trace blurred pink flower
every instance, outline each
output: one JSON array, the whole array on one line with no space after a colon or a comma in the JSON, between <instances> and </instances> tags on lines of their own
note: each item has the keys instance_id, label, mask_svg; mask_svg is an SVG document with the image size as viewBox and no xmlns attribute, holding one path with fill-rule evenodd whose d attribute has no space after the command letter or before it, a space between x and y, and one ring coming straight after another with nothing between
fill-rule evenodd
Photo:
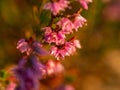
<instances>
[{"instance_id":1,"label":"blurred pink flower","mask_svg":"<svg viewBox=\"0 0 120 90\"><path fill-rule=\"evenodd\" d=\"M63 72L64 70L64 66L59 62L54 62L53 60L49 60L46 65L47 74L49 75L53 74L57 74Z\"/></svg>"},{"instance_id":2,"label":"blurred pink flower","mask_svg":"<svg viewBox=\"0 0 120 90\"><path fill-rule=\"evenodd\" d=\"M60 11L64 11L66 7L67 9L69 2L70 1L64 0L58 0L60 1L53 2L49 2L44 5L43 9L49 10L54 14L52 15L57 15Z\"/></svg>"},{"instance_id":3,"label":"blurred pink flower","mask_svg":"<svg viewBox=\"0 0 120 90\"><path fill-rule=\"evenodd\" d=\"M87 10L88 8L88 3L91 3L93 1L91 0L78 0L82 6L83 8Z\"/></svg>"},{"instance_id":4,"label":"blurred pink flower","mask_svg":"<svg viewBox=\"0 0 120 90\"><path fill-rule=\"evenodd\" d=\"M117 1L113 2L115 1L112 2L112 1L107 5L106 6L103 11L104 19L110 21L120 21L120 1L119 0Z\"/></svg>"},{"instance_id":5,"label":"blurred pink flower","mask_svg":"<svg viewBox=\"0 0 120 90\"><path fill-rule=\"evenodd\" d=\"M79 40L75 40L77 39L73 40L73 45L78 48L82 48L81 47Z\"/></svg>"},{"instance_id":6,"label":"blurred pink flower","mask_svg":"<svg viewBox=\"0 0 120 90\"><path fill-rule=\"evenodd\" d=\"M65 89L63 90L75 90L75 88L71 85L65 85Z\"/></svg>"},{"instance_id":7,"label":"blurred pink flower","mask_svg":"<svg viewBox=\"0 0 120 90\"><path fill-rule=\"evenodd\" d=\"M15 90L16 84L14 82L10 82L7 86L5 90Z\"/></svg>"},{"instance_id":8,"label":"blurred pink flower","mask_svg":"<svg viewBox=\"0 0 120 90\"><path fill-rule=\"evenodd\" d=\"M60 62L56 62L55 73L60 73L64 71L64 67Z\"/></svg>"},{"instance_id":9,"label":"blurred pink flower","mask_svg":"<svg viewBox=\"0 0 120 90\"><path fill-rule=\"evenodd\" d=\"M48 75L50 75L54 73L55 63L51 60L49 60L46 65L46 70Z\"/></svg>"}]
</instances>

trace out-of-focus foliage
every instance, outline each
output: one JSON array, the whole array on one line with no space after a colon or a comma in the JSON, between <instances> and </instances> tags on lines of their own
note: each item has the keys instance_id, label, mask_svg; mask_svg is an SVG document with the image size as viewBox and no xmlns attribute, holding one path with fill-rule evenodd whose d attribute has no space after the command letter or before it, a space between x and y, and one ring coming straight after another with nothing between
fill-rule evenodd
<instances>
[{"instance_id":1,"label":"out-of-focus foliage","mask_svg":"<svg viewBox=\"0 0 120 90\"><path fill-rule=\"evenodd\" d=\"M76 35L80 40L82 47L82 49L77 51L79 52L75 55L70 57L67 57L65 61L61 62L64 64L66 71L65 69L64 77L61 75L56 76L53 80L49 79L48 78L45 82L44 79L42 82L43 86L43 90L45 89L44 84L48 84L48 89L51 85L51 87L55 87L55 85L57 85L61 82L69 84L69 83L73 85L76 89L77 90L119 90L120 88L120 8L120 1L118 0L93 0L93 2L90 6L88 10L86 11L83 10L82 15L87 18L88 22L88 25L83 28L79 28L79 33L76 33ZM45 17L46 13L49 16L49 12L43 11L39 17L40 21L37 21L36 12L40 12L40 8L36 9L35 5L36 5L40 6L41 2L41 0L0 0L0 69L6 68L6 70L10 66L17 63L21 55L20 54L18 50L16 50L16 44L19 39L22 38L26 37L30 35L35 31L38 36L40 32L39 27L35 26L41 24L44 26L45 25L47 20L49 21L49 17ZM77 8L76 4L72 6L74 6ZM49 81L50 83L46 83Z\"/></svg>"}]
</instances>

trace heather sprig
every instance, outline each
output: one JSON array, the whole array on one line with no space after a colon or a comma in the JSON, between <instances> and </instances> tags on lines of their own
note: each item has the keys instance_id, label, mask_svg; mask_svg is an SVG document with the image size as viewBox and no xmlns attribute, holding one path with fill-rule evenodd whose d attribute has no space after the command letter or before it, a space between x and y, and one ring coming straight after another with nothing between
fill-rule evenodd
<instances>
[{"instance_id":1,"label":"heather sprig","mask_svg":"<svg viewBox=\"0 0 120 90\"><path fill-rule=\"evenodd\" d=\"M66 15L65 12L66 9L72 9L72 7L70 5L71 1L69 0L50 0L50 1L45 3L40 11L41 12L45 10L49 10L51 13L51 19L48 25L44 26L45 27L37 26L40 27L39 30L42 30L40 35L41 35L42 40L35 39L31 34L31 37L29 38L25 38L18 40L16 48L22 53L24 53L24 56L19 60L18 65L17 65L12 69L13 75L16 79L16 81L12 80L11 81L6 88L6 90L40 90L40 83L39 85L40 80L50 75L56 75L63 72L64 71L64 67L61 63L60 61L65 59L66 56L69 56L74 55L75 52L76 54L77 48L81 48L81 45L78 39L74 36L74 32L76 32L85 25L87 24L87 20L81 15L81 6L79 11L77 12L73 12L73 14L70 14ZM88 3L92 2L92 0L73 0L80 2L80 3L84 9L88 9ZM46 63L42 62L42 61L40 57L43 56L47 56L45 55L50 56L50 55L54 56L56 61L55 61L52 59L48 59ZM61 88L65 88L61 90L74 90L74 88L72 86L68 85ZM48 45L49 49L44 47L44 46ZM70 35L72 34L71 38L67 36ZM63 12L65 13L60 13Z\"/></svg>"}]
</instances>

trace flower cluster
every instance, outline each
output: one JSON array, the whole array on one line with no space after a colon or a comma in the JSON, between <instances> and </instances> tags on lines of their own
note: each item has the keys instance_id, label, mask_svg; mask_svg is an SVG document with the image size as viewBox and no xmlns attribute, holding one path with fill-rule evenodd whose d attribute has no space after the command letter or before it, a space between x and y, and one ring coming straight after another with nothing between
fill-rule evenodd
<instances>
[{"instance_id":1,"label":"flower cluster","mask_svg":"<svg viewBox=\"0 0 120 90\"><path fill-rule=\"evenodd\" d=\"M47 27L43 28L43 29L45 33L44 32L45 40L46 42L50 44L53 43L57 44L55 45L63 44L65 42L65 38L66 38L63 31L60 31L56 29L57 30L54 30L50 27Z\"/></svg>"},{"instance_id":2,"label":"flower cluster","mask_svg":"<svg viewBox=\"0 0 120 90\"><path fill-rule=\"evenodd\" d=\"M43 9L50 10L54 16L55 15L56 15L60 13L60 11L65 11L66 8L72 8L69 6L70 2L69 0L55 0L57 1L51 0L51 2L46 3L43 8ZM75 0L77 1L81 4L84 9L88 10L88 4L93 2L91 1L93 0Z\"/></svg>"},{"instance_id":3,"label":"flower cluster","mask_svg":"<svg viewBox=\"0 0 120 90\"><path fill-rule=\"evenodd\" d=\"M81 27L86 24L87 20L79 14L75 14L71 16L73 20L72 22L69 18L71 17L67 18L64 18L66 17L61 18L61 20L57 22L57 25L61 27L62 31L66 34L74 33L73 32L73 30L77 31L79 27Z\"/></svg>"},{"instance_id":4,"label":"flower cluster","mask_svg":"<svg viewBox=\"0 0 120 90\"><path fill-rule=\"evenodd\" d=\"M79 12L78 12L71 15L65 16L60 18L57 22L51 22L52 24L46 27L42 28L42 29L44 32L44 36L45 42L50 43L48 44L53 44L53 45L50 50L50 54L54 56L57 60L62 59L64 59L65 56L69 56L74 54L76 52L76 48L81 48L81 46L78 40L77 39L71 40L73 41L68 41L66 35L71 34L75 33L74 32L74 31L78 31L79 28L83 27L83 25L86 25L87 21ZM56 15L60 13L60 12L58 11L63 10L67 7L68 7L68 6L70 2L69 2L66 0L63 1L67 3L62 3L63 7L61 7L61 4L62 0L59 0L55 1L51 0L51 2L50 2L46 4L45 3L44 9L46 9L50 10L53 15ZM88 9L88 3L93 1L91 0L92 1L88 0L78 0L83 7L83 8ZM53 29L52 25L56 26ZM58 16L55 17L51 19L54 19ZM61 8L59 8L60 6Z\"/></svg>"},{"instance_id":5,"label":"flower cluster","mask_svg":"<svg viewBox=\"0 0 120 90\"><path fill-rule=\"evenodd\" d=\"M86 25L87 21L80 13L81 12L74 13L71 15L67 15L59 16L58 13L59 15L61 11L65 11L66 8L70 8L70 0L50 0L50 2L46 3L43 7L43 9L50 10L52 15L51 16L50 24L44 27L40 28L43 32L44 37L42 37L43 40L39 42L32 38L32 36L28 39L20 39L17 44L17 47L16 47L21 53L25 53L25 56L21 58L17 66L13 68L14 75L15 77L18 82L16 85L13 80L6 88L6 90L39 90L39 80L40 80L44 77L46 77L50 75L55 75L64 71L64 69L63 65L58 61L65 58L65 56L69 56L74 54L75 53L76 53L77 48L81 48L80 42L79 41L75 36L69 37L67 36L71 34L74 34L75 31L78 31L78 29L84 27L82 26ZM40 57L44 55L48 55L50 54L52 55L58 60L54 61L50 59L45 63L42 62L40 58ZM84 9L88 9L88 3L92 2L92 0L76 0L80 2ZM74 90L74 88L69 85L68 86L64 86L62 90L70 90ZM43 49L44 43L46 46L46 42L49 45L51 45L49 51ZM60 18L58 20L54 20L58 17ZM58 88L57 90L61 90L61 89Z\"/></svg>"},{"instance_id":6,"label":"flower cluster","mask_svg":"<svg viewBox=\"0 0 120 90\"><path fill-rule=\"evenodd\" d=\"M50 44L52 43L55 44L55 45L51 47L50 52L50 54L56 56L54 57L58 59L56 60L63 59L64 59L65 56L69 56L75 53L76 52L76 48L81 48L80 44L78 40L74 39L70 41L68 41L66 40L67 36L65 36L74 32L74 31L78 31L79 28L86 24L87 20L79 14L77 13L75 14L74 14L68 17L64 17L62 18L57 22L56 23L56 27L54 28L50 27L52 26L45 27L43 28L45 41L46 42ZM72 17L72 21L71 19Z\"/></svg>"},{"instance_id":7,"label":"flower cluster","mask_svg":"<svg viewBox=\"0 0 120 90\"><path fill-rule=\"evenodd\" d=\"M56 60L64 59L65 56L69 56L75 53L76 52L76 48L81 48L79 41L80 40L76 40L75 38L75 40L67 42L65 42L65 44L57 46L52 46L51 51L50 49L50 53L56 57L58 59Z\"/></svg>"},{"instance_id":8,"label":"flower cluster","mask_svg":"<svg viewBox=\"0 0 120 90\"><path fill-rule=\"evenodd\" d=\"M49 2L45 4L43 8L47 10L49 10L54 14L52 15L56 15L61 11L65 11L65 8L68 8L68 6L70 2L66 0L61 0L54 2L51 0L53 2Z\"/></svg>"}]
</instances>

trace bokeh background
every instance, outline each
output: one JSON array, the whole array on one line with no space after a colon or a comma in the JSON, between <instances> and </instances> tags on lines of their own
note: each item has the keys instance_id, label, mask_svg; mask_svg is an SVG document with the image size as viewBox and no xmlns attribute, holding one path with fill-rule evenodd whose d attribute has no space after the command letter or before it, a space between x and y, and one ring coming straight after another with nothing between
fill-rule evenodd
<instances>
[{"instance_id":1,"label":"bokeh background","mask_svg":"<svg viewBox=\"0 0 120 90\"><path fill-rule=\"evenodd\" d=\"M80 28L79 32L75 33L75 34L79 39L81 43L82 49L78 50L76 54L75 55L70 57L66 57L66 58L62 63L65 67L65 69L64 76L58 75L58 78L57 76L51 80L42 81L42 90L49 90L49 87L53 87L58 84L55 83L62 83L59 85L65 84L69 84L76 88L74 89L77 90L120 90L120 0L93 0L93 3L88 5L90 6L88 10L83 10L81 14L88 20L88 25L82 28ZM16 64L20 58L22 56L18 50L16 50L16 44L18 40L27 36L29 36L29 34L33 32L33 29L36 29L39 22L39 19L37 22L36 16L33 14L37 12L35 5L38 5L41 0L0 0L0 69L2 69L10 66ZM40 19L42 19L40 23L41 24L49 19L44 17L44 14L42 14ZM78 7L78 4L74 3L73 6L75 6L74 9ZM36 32L37 36L40 32ZM45 85L46 83L47 81L47 86Z\"/></svg>"}]
</instances>

